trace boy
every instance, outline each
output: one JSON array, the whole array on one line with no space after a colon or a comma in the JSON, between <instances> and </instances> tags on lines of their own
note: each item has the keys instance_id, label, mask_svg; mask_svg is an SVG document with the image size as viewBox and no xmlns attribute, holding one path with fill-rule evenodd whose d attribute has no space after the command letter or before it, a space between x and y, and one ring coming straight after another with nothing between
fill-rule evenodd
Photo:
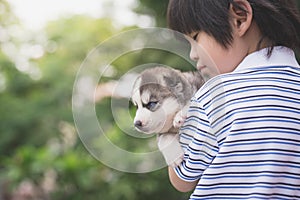
<instances>
[{"instance_id":1,"label":"boy","mask_svg":"<svg viewBox=\"0 0 300 200\"><path fill-rule=\"evenodd\" d=\"M191 45L190 57L197 62L197 69L205 74L215 70L220 74L212 78L199 90L193 98L186 121L180 131L180 138L182 145L186 150L183 162L177 167L173 168L169 167L169 174L170 180L174 187L183 192L194 191L190 199L300 199L300 67L296 60L293 50L300 49L300 20L295 1L290 0L170 0L168 10L168 22L170 28L183 33Z\"/></svg>"}]
</instances>

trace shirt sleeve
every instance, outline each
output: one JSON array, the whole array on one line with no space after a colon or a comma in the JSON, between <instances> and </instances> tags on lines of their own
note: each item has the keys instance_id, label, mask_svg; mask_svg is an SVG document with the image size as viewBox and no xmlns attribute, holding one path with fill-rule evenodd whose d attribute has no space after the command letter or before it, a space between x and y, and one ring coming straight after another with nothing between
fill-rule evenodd
<instances>
[{"instance_id":1,"label":"shirt sleeve","mask_svg":"<svg viewBox=\"0 0 300 200\"><path fill-rule=\"evenodd\" d=\"M192 182L200 179L204 171L210 164L212 162L218 151L218 145L217 140L215 136L212 132L210 124L207 115L202 107L201 103L196 100L192 100L190 106L187 116L186 120L180 131L180 141L185 152L184 159L182 163L178 167L174 168L174 170L178 177L183 180L188 182Z\"/></svg>"}]
</instances>

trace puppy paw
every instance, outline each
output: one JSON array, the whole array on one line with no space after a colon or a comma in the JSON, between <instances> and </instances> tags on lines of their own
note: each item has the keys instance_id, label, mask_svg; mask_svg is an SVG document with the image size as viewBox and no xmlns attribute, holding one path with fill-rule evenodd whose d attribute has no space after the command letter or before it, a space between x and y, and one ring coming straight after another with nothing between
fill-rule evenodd
<instances>
[{"instance_id":1,"label":"puppy paw","mask_svg":"<svg viewBox=\"0 0 300 200\"><path fill-rule=\"evenodd\" d=\"M182 115L184 114L182 112L178 112L175 116L173 121L173 125L175 128L179 128L183 125L185 120L186 120L186 115Z\"/></svg>"},{"instance_id":2,"label":"puppy paw","mask_svg":"<svg viewBox=\"0 0 300 200\"><path fill-rule=\"evenodd\" d=\"M184 152L179 142L179 135L177 134L163 134L159 136L158 137L158 145L159 149L162 153L163 157L164 157L167 164L169 166L175 167L179 165L182 161L184 156Z\"/></svg>"}]
</instances>

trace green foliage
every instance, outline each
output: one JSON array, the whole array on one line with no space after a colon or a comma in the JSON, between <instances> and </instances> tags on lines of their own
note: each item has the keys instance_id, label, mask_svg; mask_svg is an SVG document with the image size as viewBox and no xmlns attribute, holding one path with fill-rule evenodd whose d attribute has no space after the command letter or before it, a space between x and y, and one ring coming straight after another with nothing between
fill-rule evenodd
<instances>
[{"instance_id":1,"label":"green foliage","mask_svg":"<svg viewBox=\"0 0 300 200\"><path fill-rule=\"evenodd\" d=\"M105 166L94 158L86 151L76 135L72 117L71 100L73 85L77 71L89 51L101 42L122 30L115 27L110 19L95 19L84 16L75 16L68 18L61 19L51 22L45 29L45 39L40 40L34 34L26 39L10 38L11 42L18 41L18 45L40 45L44 52L43 56L38 58L29 58L29 63L37 66L41 74L40 78L34 79L27 73L18 69L15 65L14 61L0 53L0 73L5 81L0 97L0 131L1 135L0 148L0 185L4 185L3 188L7 188L4 192L14 196L21 191L24 183L31 185L38 194L40 199L88 199L92 200L97 199L163 199L167 196L173 199L179 199L185 196L175 191L168 181L167 170L163 169L152 173L144 174L128 174L115 171ZM119 58L112 64L117 72L107 79L118 78L132 67L149 62L176 63L173 59L168 60L164 58L170 56L164 52L134 52L130 55L125 55ZM105 116L104 121L113 125L108 132L111 140L120 146L132 151L143 151L140 140L132 139L122 132L117 125L113 124L113 118L110 112L110 99L106 99L96 106L100 117ZM123 44L117 44L110 48L117 48L121 45L126 45L126 40ZM144 141L142 145L147 145L147 141ZM0 198L4 194L0 190ZM53 184L47 185L47 181ZM4 187L7 183L9 187Z\"/></svg>"},{"instance_id":2,"label":"green foliage","mask_svg":"<svg viewBox=\"0 0 300 200\"><path fill-rule=\"evenodd\" d=\"M6 27L12 24L18 23L17 22L17 18L11 13L11 9L8 3L4 0L0 0L0 26L2 27Z\"/></svg>"},{"instance_id":3,"label":"green foliage","mask_svg":"<svg viewBox=\"0 0 300 200\"><path fill-rule=\"evenodd\" d=\"M159 27L166 27L166 16L168 1L164 0L165 1L157 0L138 0L139 4L137 8L134 10L138 13L147 14L155 18L156 24Z\"/></svg>"}]
</instances>

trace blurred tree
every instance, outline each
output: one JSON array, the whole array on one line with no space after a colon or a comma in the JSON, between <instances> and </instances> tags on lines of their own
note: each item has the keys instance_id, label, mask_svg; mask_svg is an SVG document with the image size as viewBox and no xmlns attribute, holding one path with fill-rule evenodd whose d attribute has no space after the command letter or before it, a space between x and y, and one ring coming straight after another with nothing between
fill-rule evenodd
<instances>
[{"instance_id":1,"label":"blurred tree","mask_svg":"<svg viewBox=\"0 0 300 200\"><path fill-rule=\"evenodd\" d=\"M164 1L156 0L138 0L138 6L133 10L136 12L142 14L146 14L154 18L156 23L156 26L161 27L166 27L166 14L167 10L168 0L162 0Z\"/></svg>"},{"instance_id":2,"label":"blurred tree","mask_svg":"<svg viewBox=\"0 0 300 200\"><path fill-rule=\"evenodd\" d=\"M1 70L5 81L5 88L0 98L1 105L0 127L0 131L3 135L0 144L1 152L7 155L14 153L13 148L24 144L43 145L49 138L60 135L58 125L60 121L72 122L71 103L72 88L77 70L87 53L94 44L98 43L113 34L114 30L108 19L94 20L84 17L79 16L69 19L61 20L55 23L49 25L46 31L49 38L42 41L35 41L34 35L26 41L27 46L34 45L39 45L43 48L44 56L37 59L31 58L29 64L37 66L42 76L36 80L32 79L28 74L22 72L15 67L14 61L8 61L2 60ZM100 35L96 27L103 27Z\"/></svg>"},{"instance_id":3,"label":"blurred tree","mask_svg":"<svg viewBox=\"0 0 300 200\"><path fill-rule=\"evenodd\" d=\"M161 197L162 191L173 199L183 197L170 186L165 170L139 175L121 173L108 168L90 156L78 140L74 128L71 109L71 100L73 84L77 70L87 54L95 45L115 34L122 30L114 27L110 19L94 19L83 16L74 16L70 18L62 19L49 23L44 33L32 34L15 47L20 47L24 43L29 47L37 45L42 48L42 57L28 57L28 63L38 69L40 74L38 77L32 77L29 72L20 70L14 60L6 59L0 57L1 69L6 81L5 86L0 97L1 112L0 118L1 122L0 129L2 139L0 143L1 158L0 169L2 179L6 180L4 185L8 184L8 190L12 191L10 195L21 199L23 193L31 188L30 199L76 199L148 199L164 199L165 195ZM107 79L117 78L132 67L140 63L149 62L141 59L137 51L128 57L121 57L112 64L116 72ZM137 148L141 146L137 141L130 140L116 127L109 134L125 148ZM113 123L113 118L110 109L110 102L108 98L97 106L98 113L105 117L109 123ZM150 59L164 58L157 54L157 58L153 57ZM116 44L115 48L123 44Z\"/></svg>"}]
</instances>

